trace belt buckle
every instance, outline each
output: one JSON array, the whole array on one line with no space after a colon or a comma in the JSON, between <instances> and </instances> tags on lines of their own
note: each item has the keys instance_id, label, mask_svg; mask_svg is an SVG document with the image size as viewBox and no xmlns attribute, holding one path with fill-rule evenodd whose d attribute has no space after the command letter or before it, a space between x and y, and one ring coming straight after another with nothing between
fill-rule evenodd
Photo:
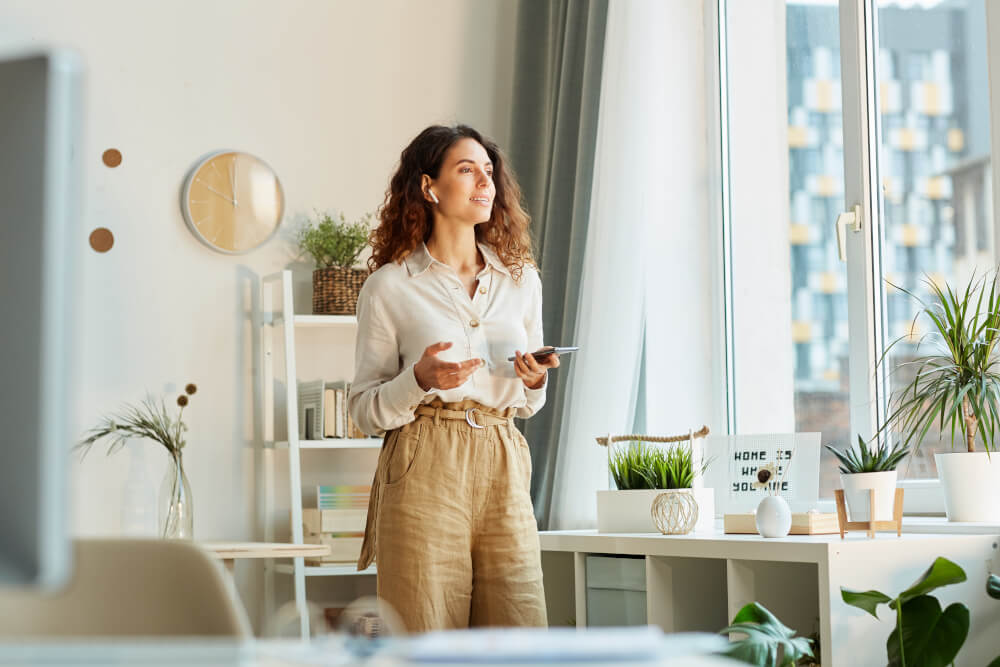
<instances>
[{"instance_id":1,"label":"belt buckle","mask_svg":"<svg viewBox=\"0 0 1000 667\"><path fill-rule=\"evenodd\" d=\"M485 427L478 424L472 419L471 413L477 411L477 408L470 408L465 411L465 417L468 424L472 427L476 429L485 429Z\"/></svg>"}]
</instances>

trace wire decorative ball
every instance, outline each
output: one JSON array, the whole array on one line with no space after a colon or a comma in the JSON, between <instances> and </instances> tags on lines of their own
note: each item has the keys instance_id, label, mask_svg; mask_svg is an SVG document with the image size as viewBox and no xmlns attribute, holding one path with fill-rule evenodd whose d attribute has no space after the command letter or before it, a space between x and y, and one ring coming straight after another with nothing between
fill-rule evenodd
<instances>
[{"instance_id":1,"label":"wire decorative ball","mask_svg":"<svg viewBox=\"0 0 1000 667\"><path fill-rule=\"evenodd\" d=\"M690 533L693 529L698 519L699 511L698 505L692 493L687 489L666 490L654 499L651 508L651 513L654 523L662 534L680 535Z\"/></svg>"}]
</instances>

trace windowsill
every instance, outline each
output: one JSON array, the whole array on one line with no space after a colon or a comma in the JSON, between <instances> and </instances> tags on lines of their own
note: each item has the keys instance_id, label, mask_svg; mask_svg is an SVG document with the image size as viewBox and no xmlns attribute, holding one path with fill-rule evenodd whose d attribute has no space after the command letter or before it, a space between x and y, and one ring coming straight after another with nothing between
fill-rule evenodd
<instances>
[{"instance_id":1,"label":"windowsill","mask_svg":"<svg viewBox=\"0 0 1000 667\"><path fill-rule=\"evenodd\" d=\"M946 517L904 516L902 533L929 533L952 534L1000 534L1000 523L994 522L949 522Z\"/></svg>"}]
</instances>

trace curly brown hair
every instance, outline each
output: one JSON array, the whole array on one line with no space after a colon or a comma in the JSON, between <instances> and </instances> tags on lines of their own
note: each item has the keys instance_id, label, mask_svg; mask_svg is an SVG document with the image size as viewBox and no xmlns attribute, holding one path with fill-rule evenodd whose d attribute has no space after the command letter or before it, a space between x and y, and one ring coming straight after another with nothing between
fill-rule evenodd
<instances>
[{"instance_id":1,"label":"curly brown hair","mask_svg":"<svg viewBox=\"0 0 1000 667\"><path fill-rule=\"evenodd\" d=\"M496 193L490 219L475 226L476 241L490 245L515 279L519 281L524 264L536 265L529 231L530 217L521 205L522 192L498 145L467 125L446 126L434 125L425 129L402 151L398 168L392 177L383 204L378 211L379 225L368 235L373 251L367 266L373 271L390 262L399 262L419 245L430 238L434 220L431 206L425 199L421 184L423 173L437 179L446 152L455 142L470 137L483 147L493 164L493 177Z\"/></svg>"}]
</instances>

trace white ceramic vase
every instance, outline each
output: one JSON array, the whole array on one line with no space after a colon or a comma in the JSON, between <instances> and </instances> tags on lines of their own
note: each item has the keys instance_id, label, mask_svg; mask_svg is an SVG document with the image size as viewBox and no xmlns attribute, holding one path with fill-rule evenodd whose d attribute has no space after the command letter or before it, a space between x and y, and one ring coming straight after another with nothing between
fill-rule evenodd
<instances>
[{"instance_id":1,"label":"white ceramic vase","mask_svg":"<svg viewBox=\"0 0 1000 667\"><path fill-rule=\"evenodd\" d=\"M841 474L840 476L850 521L893 521L893 509L897 476L897 470L848 474ZM870 513L870 489L875 489L875 506L874 519L869 519Z\"/></svg>"},{"instance_id":2,"label":"white ceramic vase","mask_svg":"<svg viewBox=\"0 0 1000 667\"><path fill-rule=\"evenodd\" d=\"M766 496L761 500L756 511L755 519L757 529L760 535L766 538L778 538L788 536L792 520L790 507L782 496Z\"/></svg>"},{"instance_id":3,"label":"white ceramic vase","mask_svg":"<svg viewBox=\"0 0 1000 667\"><path fill-rule=\"evenodd\" d=\"M961 452L953 453L934 454L944 495L946 513L949 521L962 522L1000 522L1000 451L989 454L982 452Z\"/></svg>"}]
</instances>

